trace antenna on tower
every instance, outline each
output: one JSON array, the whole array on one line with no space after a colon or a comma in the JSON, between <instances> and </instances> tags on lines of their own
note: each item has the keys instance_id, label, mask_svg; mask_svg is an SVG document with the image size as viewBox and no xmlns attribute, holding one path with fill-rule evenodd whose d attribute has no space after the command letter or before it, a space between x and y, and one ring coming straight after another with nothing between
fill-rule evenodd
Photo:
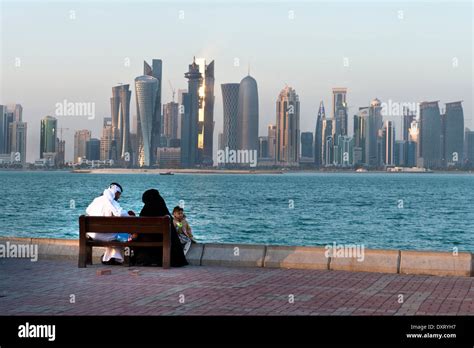
<instances>
[{"instance_id":1,"label":"antenna on tower","mask_svg":"<svg viewBox=\"0 0 474 348\"><path fill-rule=\"evenodd\" d=\"M174 103L175 95L175 90L172 85L170 80L168 81L170 86L170 87L172 91L172 100Z\"/></svg>"}]
</instances>

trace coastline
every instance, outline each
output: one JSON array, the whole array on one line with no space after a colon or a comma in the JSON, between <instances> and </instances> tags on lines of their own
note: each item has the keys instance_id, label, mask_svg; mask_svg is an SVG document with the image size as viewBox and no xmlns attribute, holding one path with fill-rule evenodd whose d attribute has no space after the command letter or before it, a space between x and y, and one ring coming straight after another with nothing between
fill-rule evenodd
<instances>
[{"instance_id":1,"label":"coastline","mask_svg":"<svg viewBox=\"0 0 474 348\"><path fill-rule=\"evenodd\" d=\"M199 243L193 244L186 257L191 266L197 266L254 267L338 271L363 272L441 276L474 277L474 255L469 252L452 253L448 252L387 249L364 249L361 260L358 253L343 253L339 255L340 250L336 249L328 253L327 247L289 246L233 243ZM18 250L25 246L36 247L36 256L40 259L61 259L78 260L79 239L31 238L11 237L0 237L0 259L7 257L9 249L15 249L15 258ZM93 251L94 262L98 263L104 249L96 246ZM234 254L236 249L240 251L238 255Z\"/></svg>"}]
</instances>

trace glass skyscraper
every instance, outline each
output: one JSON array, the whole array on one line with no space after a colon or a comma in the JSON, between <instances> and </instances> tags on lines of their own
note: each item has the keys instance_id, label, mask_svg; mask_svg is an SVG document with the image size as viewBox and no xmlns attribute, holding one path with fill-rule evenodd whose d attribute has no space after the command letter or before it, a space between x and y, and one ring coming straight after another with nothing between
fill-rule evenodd
<instances>
[{"instance_id":1,"label":"glass skyscraper","mask_svg":"<svg viewBox=\"0 0 474 348\"><path fill-rule=\"evenodd\" d=\"M43 153L56 153L57 124L57 119L53 117L48 115L41 120L40 146L40 158L44 158Z\"/></svg>"},{"instance_id":2,"label":"glass skyscraper","mask_svg":"<svg viewBox=\"0 0 474 348\"><path fill-rule=\"evenodd\" d=\"M152 136L157 99L156 97L159 83L157 79L151 76L146 75L140 76L135 79L136 98L137 110L137 116L140 123L141 137L140 135L138 154L138 162L139 166L149 166L153 165L155 156L152 141Z\"/></svg>"}]
</instances>

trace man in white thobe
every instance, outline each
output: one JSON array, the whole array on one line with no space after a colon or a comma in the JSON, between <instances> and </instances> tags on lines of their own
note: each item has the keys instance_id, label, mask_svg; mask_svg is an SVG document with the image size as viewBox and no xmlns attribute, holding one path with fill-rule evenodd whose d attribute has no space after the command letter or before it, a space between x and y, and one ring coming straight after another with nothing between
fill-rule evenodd
<instances>
[{"instance_id":1,"label":"man in white thobe","mask_svg":"<svg viewBox=\"0 0 474 348\"><path fill-rule=\"evenodd\" d=\"M133 211L128 211L123 210L118 202L122 192L122 188L118 183L113 183L106 189L105 189L102 195L94 199L92 203L86 208L86 214L90 216L134 216ZM102 257L102 263L123 263L124 259L123 252L123 248L117 247L107 247L105 253ZM108 241L117 240L118 235L123 233L116 232L118 233L88 233L89 237L95 240L102 241Z\"/></svg>"}]
</instances>

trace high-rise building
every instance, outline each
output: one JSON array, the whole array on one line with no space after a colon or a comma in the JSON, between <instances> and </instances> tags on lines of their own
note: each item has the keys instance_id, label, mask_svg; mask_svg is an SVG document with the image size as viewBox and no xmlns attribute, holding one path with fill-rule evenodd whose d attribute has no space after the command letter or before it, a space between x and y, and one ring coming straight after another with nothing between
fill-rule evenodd
<instances>
[{"instance_id":1,"label":"high-rise building","mask_svg":"<svg viewBox=\"0 0 474 348\"><path fill-rule=\"evenodd\" d=\"M42 153L53 153L57 152L56 146L57 132L57 119L53 117L48 115L41 120L40 143L40 158L44 158Z\"/></svg>"},{"instance_id":2,"label":"high-rise building","mask_svg":"<svg viewBox=\"0 0 474 348\"><path fill-rule=\"evenodd\" d=\"M367 134L366 139L365 158L366 164L370 167L377 167L381 164L383 156L382 147L383 149L381 138L380 140L381 131L383 126L382 109L380 101L376 98L371 101L367 123Z\"/></svg>"},{"instance_id":3,"label":"high-rise building","mask_svg":"<svg viewBox=\"0 0 474 348\"><path fill-rule=\"evenodd\" d=\"M238 117L238 126L240 138L238 148L242 150L258 150L258 123L259 125L258 92L257 83L255 79L249 75L240 81L239 94ZM299 112L299 105L298 107L298 114Z\"/></svg>"},{"instance_id":4,"label":"high-rise building","mask_svg":"<svg viewBox=\"0 0 474 348\"><path fill-rule=\"evenodd\" d=\"M8 110L7 106L0 105L0 154L11 154L12 123L14 122L15 118L14 112Z\"/></svg>"},{"instance_id":5,"label":"high-rise building","mask_svg":"<svg viewBox=\"0 0 474 348\"><path fill-rule=\"evenodd\" d=\"M156 115L157 91L159 87L159 81L155 77L147 75L136 77L135 81L136 97L137 112L139 123L139 127L141 132L139 138L138 163L140 167L144 166L149 167L155 163L155 154L153 144L153 136L157 136L154 132L154 127L157 124Z\"/></svg>"},{"instance_id":6,"label":"high-rise building","mask_svg":"<svg viewBox=\"0 0 474 348\"><path fill-rule=\"evenodd\" d=\"M280 93L276 103L277 119L277 132L276 161L280 164L290 166L296 166L299 164L300 142L300 130L299 126L300 116L300 106L299 97L292 87L286 86Z\"/></svg>"},{"instance_id":7,"label":"high-rise building","mask_svg":"<svg viewBox=\"0 0 474 348\"><path fill-rule=\"evenodd\" d=\"M213 162L213 143L214 121L213 115L214 105L214 60L208 66L204 58L199 58L194 61L198 65L201 76L199 91L198 132L198 162L206 166L212 166Z\"/></svg>"},{"instance_id":8,"label":"high-rise building","mask_svg":"<svg viewBox=\"0 0 474 348\"><path fill-rule=\"evenodd\" d=\"M466 128L465 131L465 135L464 139L465 143L464 146L464 165L468 168L474 168L474 131L472 131L468 128Z\"/></svg>"},{"instance_id":9,"label":"high-rise building","mask_svg":"<svg viewBox=\"0 0 474 348\"><path fill-rule=\"evenodd\" d=\"M260 136L259 139L259 145L258 154L258 158L268 158L268 136Z\"/></svg>"},{"instance_id":10,"label":"high-rise building","mask_svg":"<svg viewBox=\"0 0 474 348\"><path fill-rule=\"evenodd\" d=\"M432 102L422 102L420 105L420 111L419 126L420 130L419 135L418 154L419 166L426 168L439 168L441 165L441 156L442 158L441 149L441 119L438 101Z\"/></svg>"},{"instance_id":11,"label":"high-rise building","mask_svg":"<svg viewBox=\"0 0 474 348\"><path fill-rule=\"evenodd\" d=\"M384 152L383 161L384 165L391 166L395 164L394 157L395 136L395 132L392 121L386 121L383 130L383 148Z\"/></svg>"},{"instance_id":12,"label":"high-rise building","mask_svg":"<svg viewBox=\"0 0 474 348\"><path fill-rule=\"evenodd\" d=\"M367 139L367 130L370 112L368 107L360 107L358 115L354 115L354 165L367 165L367 153L366 149L368 140Z\"/></svg>"},{"instance_id":13,"label":"high-rise building","mask_svg":"<svg viewBox=\"0 0 474 348\"><path fill-rule=\"evenodd\" d=\"M163 136L167 141L167 147L172 139L178 139L178 132L179 110L179 104L173 101L163 105Z\"/></svg>"},{"instance_id":14,"label":"high-rise building","mask_svg":"<svg viewBox=\"0 0 474 348\"><path fill-rule=\"evenodd\" d=\"M223 107L223 148L227 147L232 150L236 150L239 149L239 134L240 136L239 127L238 111L239 101L239 83L228 83L224 84L221 84Z\"/></svg>"},{"instance_id":15,"label":"high-rise building","mask_svg":"<svg viewBox=\"0 0 474 348\"><path fill-rule=\"evenodd\" d=\"M20 121L15 121L11 123L12 128L12 132L11 151L15 153L15 158L19 154L21 163L24 164L26 163L26 159L27 137L27 123Z\"/></svg>"},{"instance_id":16,"label":"high-rise building","mask_svg":"<svg viewBox=\"0 0 474 348\"><path fill-rule=\"evenodd\" d=\"M406 148L407 148L408 141L402 140L396 140L394 146L394 165L397 166L402 167L407 165L407 161L406 156L407 152Z\"/></svg>"},{"instance_id":17,"label":"high-rise building","mask_svg":"<svg viewBox=\"0 0 474 348\"><path fill-rule=\"evenodd\" d=\"M403 109L403 138L401 138L405 141L408 141L409 137L409 130L413 121L416 119L416 115L413 111L409 110L406 106Z\"/></svg>"},{"instance_id":18,"label":"high-rise building","mask_svg":"<svg viewBox=\"0 0 474 348\"><path fill-rule=\"evenodd\" d=\"M199 91L202 75L199 70L199 66L194 59L192 64L189 65L189 70L185 74L185 76L188 80L188 92L182 94L182 104L184 113L181 116L181 149L180 153L181 159L181 166L185 168L190 168L195 166L198 164L199 156L198 139L199 131L199 118L200 100Z\"/></svg>"},{"instance_id":19,"label":"high-rise building","mask_svg":"<svg viewBox=\"0 0 474 348\"><path fill-rule=\"evenodd\" d=\"M460 101L456 102L446 103L445 113L442 117L442 156L444 165L453 166L462 166L464 139L464 120L463 109Z\"/></svg>"},{"instance_id":20,"label":"high-rise building","mask_svg":"<svg viewBox=\"0 0 474 348\"><path fill-rule=\"evenodd\" d=\"M351 167L354 163L354 138L344 135L339 135L336 143L334 147L334 164L340 167Z\"/></svg>"},{"instance_id":21,"label":"high-rise building","mask_svg":"<svg viewBox=\"0 0 474 348\"><path fill-rule=\"evenodd\" d=\"M61 167L63 167L65 163L65 140L61 140L58 138L56 138L56 156L55 158L56 166Z\"/></svg>"},{"instance_id":22,"label":"high-rise building","mask_svg":"<svg viewBox=\"0 0 474 348\"><path fill-rule=\"evenodd\" d=\"M271 159L275 160L276 156L276 146L277 140L276 142L277 134L277 130L276 125L272 124L268 125L268 158Z\"/></svg>"},{"instance_id":23,"label":"high-rise building","mask_svg":"<svg viewBox=\"0 0 474 348\"><path fill-rule=\"evenodd\" d=\"M333 148L334 144L333 137L334 120L327 118L323 114L321 121L321 127L322 149L322 166L328 166L333 165L333 159L334 161L333 152Z\"/></svg>"},{"instance_id":24,"label":"high-rise building","mask_svg":"<svg viewBox=\"0 0 474 348\"><path fill-rule=\"evenodd\" d=\"M87 160L95 161L96 160L100 160L100 140L95 138L91 138L90 140L86 142L86 156Z\"/></svg>"},{"instance_id":25,"label":"high-rise building","mask_svg":"<svg viewBox=\"0 0 474 348\"><path fill-rule=\"evenodd\" d=\"M313 133L311 132L302 132L301 135L301 157L308 158L313 158Z\"/></svg>"},{"instance_id":26,"label":"high-rise building","mask_svg":"<svg viewBox=\"0 0 474 348\"><path fill-rule=\"evenodd\" d=\"M13 117L13 121L16 122L22 122L22 117L23 107L19 104L15 104L13 107L12 111L14 116Z\"/></svg>"},{"instance_id":27,"label":"high-rise building","mask_svg":"<svg viewBox=\"0 0 474 348\"><path fill-rule=\"evenodd\" d=\"M323 157L322 152L323 147L322 128L322 119L325 118L325 113L324 104L321 100L316 121L315 133L314 150L314 162L317 167L321 166L323 161L322 160Z\"/></svg>"},{"instance_id":28,"label":"high-rise building","mask_svg":"<svg viewBox=\"0 0 474 348\"><path fill-rule=\"evenodd\" d=\"M82 129L84 130L79 130L75 132L74 139L74 160L72 160L76 163L79 163L81 158L82 159L86 158L86 144L91 138L91 132L90 130Z\"/></svg>"},{"instance_id":29,"label":"high-rise building","mask_svg":"<svg viewBox=\"0 0 474 348\"><path fill-rule=\"evenodd\" d=\"M111 153L113 148L112 143L114 142L112 124L104 118L104 126L102 132L102 136L100 140L100 160L104 161L112 158Z\"/></svg>"},{"instance_id":30,"label":"high-rise building","mask_svg":"<svg viewBox=\"0 0 474 348\"><path fill-rule=\"evenodd\" d=\"M150 150L151 156L149 165L153 165L155 160L156 149L160 146L161 142L160 138L161 132L161 105L162 83L162 59L153 59L151 67L145 60L144 63L144 75L153 77L157 80L156 83L156 90L155 95L153 99L155 102L155 107L150 117L152 118L151 122L150 139ZM143 135L143 131L136 131L140 138ZM141 120L140 119L137 114L137 120ZM141 139L138 141L142 143ZM137 124L138 129L139 124Z\"/></svg>"},{"instance_id":31,"label":"high-rise building","mask_svg":"<svg viewBox=\"0 0 474 348\"><path fill-rule=\"evenodd\" d=\"M113 136L116 144L118 157L122 158L126 157L127 152L130 156L131 151L130 132L130 108L131 92L129 89L129 84L112 87L112 97L110 98Z\"/></svg>"},{"instance_id":32,"label":"high-rise building","mask_svg":"<svg viewBox=\"0 0 474 348\"><path fill-rule=\"evenodd\" d=\"M332 115L334 122L333 135L333 139L338 139L339 135L348 135L348 117L346 97L347 93L347 88L333 88L332 92L333 94L333 115Z\"/></svg>"}]
</instances>

